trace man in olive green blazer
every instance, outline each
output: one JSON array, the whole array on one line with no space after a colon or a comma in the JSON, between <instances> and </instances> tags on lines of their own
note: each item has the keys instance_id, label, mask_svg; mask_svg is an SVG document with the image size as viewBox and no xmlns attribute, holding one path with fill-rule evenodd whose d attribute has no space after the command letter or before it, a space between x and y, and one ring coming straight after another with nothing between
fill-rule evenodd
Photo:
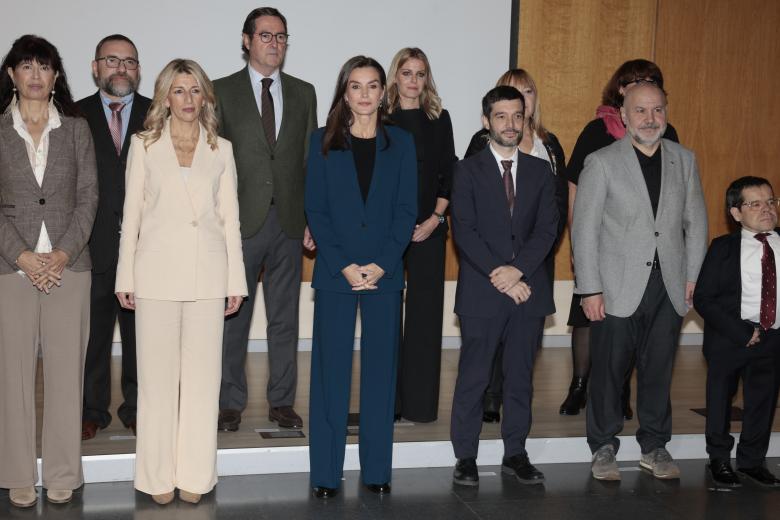
<instances>
[{"instance_id":1,"label":"man in olive green blazer","mask_svg":"<svg viewBox=\"0 0 780 520\"><path fill-rule=\"evenodd\" d=\"M268 386L269 418L283 427L302 427L302 421L293 408L297 378L298 307L302 259L301 240L307 249L315 249L305 221L303 193L309 136L316 127L316 96L312 85L281 72L287 44L287 22L276 8L264 7L250 12L243 26L242 47L249 66L233 74L215 81L220 135L232 142L237 167L239 208L244 261L249 292L248 300L235 315L226 320L223 344L223 368L218 429L236 432L247 401L245 366L248 338L259 274L263 271L263 291L266 309L269 368Z\"/></svg>"}]
</instances>

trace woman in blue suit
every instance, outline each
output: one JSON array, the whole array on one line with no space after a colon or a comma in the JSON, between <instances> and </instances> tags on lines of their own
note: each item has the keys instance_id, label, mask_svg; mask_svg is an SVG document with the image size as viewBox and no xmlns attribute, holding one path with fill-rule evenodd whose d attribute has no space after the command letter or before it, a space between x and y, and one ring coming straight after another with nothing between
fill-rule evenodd
<instances>
[{"instance_id":1,"label":"woman in blue suit","mask_svg":"<svg viewBox=\"0 0 780 520\"><path fill-rule=\"evenodd\" d=\"M315 293L314 324L310 398L310 452L311 482L315 496L325 498L336 495L342 479L349 406L352 358L357 308L362 312L359 452L363 482L372 492L390 493L394 407L401 296L404 287L403 254L410 240L416 220L417 196L416 155L412 136L404 131L384 124L386 75L381 66L372 58L357 56L347 61L341 69L326 126L312 133L306 181L305 206L309 226L319 248L313 278Z\"/></svg>"}]
</instances>

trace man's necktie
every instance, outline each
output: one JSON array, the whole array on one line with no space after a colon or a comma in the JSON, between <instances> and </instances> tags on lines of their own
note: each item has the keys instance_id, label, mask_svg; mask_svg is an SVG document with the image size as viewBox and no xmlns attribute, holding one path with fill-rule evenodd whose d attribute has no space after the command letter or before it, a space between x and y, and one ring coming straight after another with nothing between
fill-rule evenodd
<instances>
[{"instance_id":1,"label":"man's necktie","mask_svg":"<svg viewBox=\"0 0 780 520\"><path fill-rule=\"evenodd\" d=\"M512 177L511 169L513 162L512 160L502 160L501 163L504 169L503 174L503 181L510 212L510 216L512 214L514 205L515 195L514 185Z\"/></svg>"},{"instance_id":2,"label":"man's necktie","mask_svg":"<svg viewBox=\"0 0 780 520\"><path fill-rule=\"evenodd\" d=\"M121 137L122 133L122 121L121 112L125 105L125 103L113 102L108 105L111 111L111 120L109 124L109 129L116 149L117 155L121 154L122 141Z\"/></svg>"},{"instance_id":3,"label":"man's necktie","mask_svg":"<svg viewBox=\"0 0 780 520\"><path fill-rule=\"evenodd\" d=\"M762 271L760 312L760 325L765 329L771 328L774 324L776 319L777 299L777 277L774 253L767 239L770 233L760 233L754 236L758 240L763 243L763 253L761 261Z\"/></svg>"},{"instance_id":4,"label":"man's necktie","mask_svg":"<svg viewBox=\"0 0 780 520\"><path fill-rule=\"evenodd\" d=\"M274 107L270 91L270 87L273 80L272 78L263 78L261 81L262 85L261 98L261 108L262 112L261 116L262 120L263 128L269 144L271 148L274 148L276 143L276 129Z\"/></svg>"}]
</instances>

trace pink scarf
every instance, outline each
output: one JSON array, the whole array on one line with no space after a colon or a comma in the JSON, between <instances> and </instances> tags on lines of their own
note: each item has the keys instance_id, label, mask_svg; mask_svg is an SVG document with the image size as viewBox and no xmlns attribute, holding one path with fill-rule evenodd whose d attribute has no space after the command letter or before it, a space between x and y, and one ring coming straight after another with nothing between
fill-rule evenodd
<instances>
[{"instance_id":1,"label":"pink scarf","mask_svg":"<svg viewBox=\"0 0 780 520\"><path fill-rule=\"evenodd\" d=\"M617 140L622 139L626 133L626 129L623 123L618 109L607 105L600 105L596 111L596 116L604 121L608 133Z\"/></svg>"}]
</instances>

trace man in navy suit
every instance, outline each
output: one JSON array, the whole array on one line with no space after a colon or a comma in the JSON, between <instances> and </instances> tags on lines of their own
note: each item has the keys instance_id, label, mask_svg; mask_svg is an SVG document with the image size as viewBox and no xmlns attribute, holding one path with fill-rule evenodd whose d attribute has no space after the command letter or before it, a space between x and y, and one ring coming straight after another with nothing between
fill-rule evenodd
<instances>
[{"instance_id":1,"label":"man in navy suit","mask_svg":"<svg viewBox=\"0 0 780 520\"><path fill-rule=\"evenodd\" d=\"M552 291L547 280L543 261L555 242L559 216L556 208L554 180L547 162L519 152L518 145L522 137L525 99L514 87L500 86L489 91L482 101L482 121L490 136L490 145L481 152L456 164L452 197L452 219L454 236L460 256L460 266L455 308L460 320L462 341L451 423L451 438L457 461L453 477L456 484L478 486L476 459L482 422L482 397L489 383L492 363L498 345L504 343L503 373L504 415L502 427L505 454L502 463L503 472L516 476L521 483L541 484L545 477L529 461L524 443L530 430L533 362L546 315L554 312Z\"/></svg>"},{"instance_id":2,"label":"man in navy suit","mask_svg":"<svg viewBox=\"0 0 780 520\"><path fill-rule=\"evenodd\" d=\"M735 441L729 434L731 405L741 377L743 384L744 411L736 461L739 474L764 487L779 487L780 482L765 466L778 392L778 360L780 356L780 311L777 278L777 266L780 261L780 237L778 233L778 201L769 182L761 177L742 177L731 184L726 193L726 208L734 220L740 224L740 230L713 240L701 269L693 298L695 308L704 319L704 335L703 350L708 366L706 390L707 418L705 430L710 473L716 485L738 487L742 484L730 465L730 454Z\"/></svg>"}]
</instances>

